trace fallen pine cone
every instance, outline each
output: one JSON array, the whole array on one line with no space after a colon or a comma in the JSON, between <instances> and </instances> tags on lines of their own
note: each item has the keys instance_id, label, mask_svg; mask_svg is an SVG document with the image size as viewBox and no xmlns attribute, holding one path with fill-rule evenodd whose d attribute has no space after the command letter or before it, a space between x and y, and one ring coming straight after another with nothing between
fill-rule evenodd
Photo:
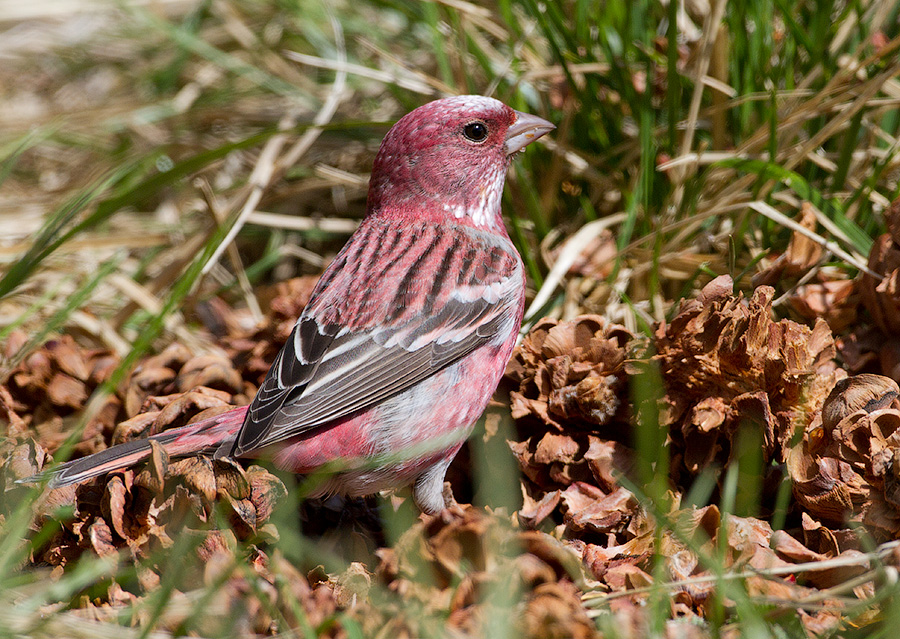
<instances>
[{"instance_id":1,"label":"fallen pine cone","mask_svg":"<svg viewBox=\"0 0 900 639\"><path fill-rule=\"evenodd\" d=\"M660 325L656 332L656 354L666 387L665 409L660 421L669 426L673 443L688 473L695 474L715 461L725 462L731 454L731 444L742 424L752 424L762 435L764 462L772 460L784 461L784 451L797 429L805 427L819 410L827 393L842 374L834 364L834 342L827 324L818 319L812 329L787 319L776 322L772 319L771 306L775 290L767 286L758 287L749 300L732 293L733 283L729 276L720 276L706 285L696 299L685 301L671 323Z\"/></svg>"},{"instance_id":2,"label":"fallen pine cone","mask_svg":"<svg viewBox=\"0 0 900 639\"><path fill-rule=\"evenodd\" d=\"M862 374L837 381L825 402L821 413L805 432L802 441L791 450L788 463L795 498L813 516L831 522L843 523L848 520L863 523L879 537L893 540L900 532L900 387L891 379L880 375Z\"/></svg>"},{"instance_id":3,"label":"fallen pine cone","mask_svg":"<svg viewBox=\"0 0 900 639\"><path fill-rule=\"evenodd\" d=\"M900 333L900 198L893 203L885 216L888 232L878 237L873 244L869 254L868 267L870 271L883 275L882 280L864 272L859 283L863 304L871 315L876 325L885 335L892 336Z\"/></svg>"},{"instance_id":4,"label":"fallen pine cone","mask_svg":"<svg viewBox=\"0 0 900 639\"><path fill-rule=\"evenodd\" d=\"M622 404L621 397L627 394L626 378L624 367L628 345L634 336L624 327L610 324L600 316L584 315L563 323L551 318L542 319L533 327L515 352L507 368L506 376L518 384L518 388L510 393L513 418L518 419L530 414L550 425L561 429L563 422L567 425L601 426L606 424L616 415Z\"/></svg>"}]
</instances>

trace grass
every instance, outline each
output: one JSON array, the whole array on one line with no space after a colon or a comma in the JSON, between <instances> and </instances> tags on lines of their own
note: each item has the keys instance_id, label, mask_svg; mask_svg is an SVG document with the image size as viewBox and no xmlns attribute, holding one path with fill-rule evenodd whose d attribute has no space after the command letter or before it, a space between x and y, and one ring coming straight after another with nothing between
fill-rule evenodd
<instances>
[{"instance_id":1,"label":"grass","mask_svg":"<svg viewBox=\"0 0 900 639\"><path fill-rule=\"evenodd\" d=\"M249 286L299 273L314 274L335 253L364 209L364 181L380 137L398 115L444 93L489 92L517 109L538 113L559 125L553 137L518 158L503 201L512 236L526 261L530 285L544 316L596 311L637 330L666 317L714 274L732 273L738 289L749 290L753 275L785 250L803 201L812 203L820 226L811 234L827 248L819 266L853 277L864 264L872 240L883 228L881 213L898 194L899 4L719 0L704 14L692 14L677 3L501 0L482 6L460 1L273 2L257 0L111 5L87 12L88 36L68 28L86 8L76 0L54 8L35 2L32 22L9 16L4 25L20 37L4 47L5 112L0 115L0 327L21 326L39 343L51 330L75 331L87 342L127 350L120 377L145 353L175 339L192 339L199 350L215 348L190 332L190 305L214 294L250 300ZM545 258L582 228L599 234L604 219L615 234L617 253L611 275L583 274L576 285L561 283L578 252L562 250L555 265ZM771 621L766 608L723 579L721 596L738 603L720 614L747 636L796 636L797 629ZM106 577L100 564L67 576L59 597L75 603L88 585ZM323 227L277 229L252 223L257 212L313 218ZM351 619L335 617L305 631L311 636L341 623L347 636L361 636ZM20 594L22 577L5 560L0 588ZM53 635L53 618L41 627L33 607L22 635ZM230 228L237 228L236 249L210 263ZM173 594L150 604L150 618L164 614ZM228 633L201 615L202 632ZM883 627L889 628L899 613L885 605ZM647 494L657 504L665 492L651 482ZM285 517L283 536L302 539ZM115 287L113 274L134 282L134 287ZM658 606L655 628L661 632L666 606ZM885 585L878 597L892 599L897 586ZM659 435L647 425L648 452ZM308 560L317 550L310 548L290 557ZM155 636L149 623L134 636Z\"/></svg>"}]
</instances>

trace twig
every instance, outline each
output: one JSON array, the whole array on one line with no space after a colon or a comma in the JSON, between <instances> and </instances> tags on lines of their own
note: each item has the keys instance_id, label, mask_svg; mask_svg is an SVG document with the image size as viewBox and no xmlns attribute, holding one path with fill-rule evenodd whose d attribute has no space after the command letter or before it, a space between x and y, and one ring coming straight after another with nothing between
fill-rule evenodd
<instances>
[{"instance_id":1,"label":"twig","mask_svg":"<svg viewBox=\"0 0 900 639\"><path fill-rule=\"evenodd\" d=\"M117 289L133 302L150 313L155 315L161 313L164 305L157 296L152 293L147 287L120 273L114 273L107 277L106 282ZM181 340L195 351L204 351L202 344L191 331L187 330L181 314L177 312L166 318L165 323L166 329L174 333Z\"/></svg>"},{"instance_id":2,"label":"twig","mask_svg":"<svg viewBox=\"0 0 900 639\"><path fill-rule=\"evenodd\" d=\"M527 320L533 319L533 315L546 304L557 287L562 281L566 274L590 243L606 228L620 223L625 220L626 213L619 213L586 224L573 236L567 241L525 314ZM527 332L529 320L523 326L523 332Z\"/></svg>"},{"instance_id":3,"label":"twig","mask_svg":"<svg viewBox=\"0 0 900 639\"><path fill-rule=\"evenodd\" d=\"M248 216L247 221L249 223L272 228L295 231L321 230L326 232L352 234L360 224L357 220L337 218L328 218L318 219L310 217L304 217L258 211L254 211Z\"/></svg>"},{"instance_id":4,"label":"twig","mask_svg":"<svg viewBox=\"0 0 900 639\"><path fill-rule=\"evenodd\" d=\"M313 126L305 131L301 137L280 160L276 159L286 140L286 134L280 134L272 137L264 148L250 178L251 190L233 226L204 267L202 273L207 274L246 223L248 217L256 208L277 171L293 165L309 148L321 133L321 127L331 120L341 99L347 76L346 70L338 70L327 99L313 121ZM331 14L331 22L334 32L338 63L346 63L346 51L342 27L337 19ZM288 124L283 120L281 124Z\"/></svg>"},{"instance_id":5,"label":"twig","mask_svg":"<svg viewBox=\"0 0 900 639\"><path fill-rule=\"evenodd\" d=\"M786 575L792 575L803 572L812 572L841 567L858 565L870 561L881 561L900 546L900 541L891 541L882 545L874 551L867 553L854 554L850 556L839 556L829 559L775 567L763 570L748 570L717 575L704 575L676 581L661 583L649 586L610 593L602 592L587 592L582 595L582 600L589 605L601 605L610 600L640 594L646 594L660 589L675 590L688 586L705 584L725 580L729 581L746 579L754 577L774 577ZM897 580L897 569L887 565L884 570L887 572L888 578ZM874 579L879 571L871 571Z\"/></svg>"},{"instance_id":6,"label":"twig","mask_svg":"<svg viewBox=\"0 0 900 639\"><path fill-rule=\"evenodd\" d=\"M879 280L883 279L883 276L870 270L862 258L851 254L843 249L837 244L806 228L778 211L766 202L756 201L747 204L750 208L767 217L773 221L802 235L815 242L827 250L833 253L861 271Z\"/></svg>"},{"instance_id":7,"label":"twig","mask_svg":"<svg viewBox=\"0 0 900 639\"><path fill-rule=\"evenodd\" d=\"M524 45L531 37L537 26L537 21L529 21L523 31L522 35L515 44L504 62L504 66L495 74L494 78L485 90L484 95L489 96L493 95L502 79L510 69L513 63L519 56Z\"/></svg>"},{"instance_id":8,"label":"twig","mask_svg":"<svg viewBox=\"0 0 900 639\"><path fill-rule=\"evenodd\" d=\"M227 245L228 254L246 304L252 315L255 322L260 323L263 319L263 314L260 306L253 292L238 250L236 245L232 242ZM202 193L208 208L214 219L216 225L222 225L226 220L226 215L222 210L207 180L198 177L196 185Z\"/></svg>"},{"instance_id":9,"label":"twig","mask_svg":"<svg viewBox=\"0 0 900 639\"><path fill-rule=\"evenodd\" d=\"M426 95L433 95L434 89L413 76L402 74L396 71L387 71L376 69L353 63L337 61L287 50L282 53L286 58L305 65L337 71L360 76L376 81L391 84L395 84L399 87L418 93Z\"/></svg>"},{"instance_id":10,"label":"twig","mask_svg":"<svg viewBox=\"0 0 900 639\"><path fill-rule=\"evenodd\" d=\"M715 0L712 11L707 14L707 20L704 26L702 42L700 48L701 52L698 57L695 73L694 89L686 121L685 132L680 149L679 156L685 156L691 149L696 128L705 85L702 80L707 76L714 44L719 31L718 26L722 21L727 0ZM684 193L684 172L679 175L673 198L674 203L672 210L678 210Z\"/></svg>"}]
</instances>

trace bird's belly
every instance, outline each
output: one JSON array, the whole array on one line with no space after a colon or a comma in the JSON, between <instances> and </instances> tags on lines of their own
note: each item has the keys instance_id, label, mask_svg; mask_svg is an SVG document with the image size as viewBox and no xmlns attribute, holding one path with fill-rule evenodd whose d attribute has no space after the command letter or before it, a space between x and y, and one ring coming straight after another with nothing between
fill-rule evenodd
<instances>
[{"instance_id":1,"label":"bird's belly","mask_svg":"<svg viewBox=\"0 0 900 639\"><path fill-rule=\"evenodd\" d=\"M456 455L489 401L505 368L512 345L486 346L410 388L373 407L338 420L331 424L279 445L270 455L279 468L301 474L311 474L324 470L320 483L313 488L313 495L336 494L359 496L410 484L428 468ZM266 451L260 451L259 456L266 457Z\"/></svg>"}]
</instances>

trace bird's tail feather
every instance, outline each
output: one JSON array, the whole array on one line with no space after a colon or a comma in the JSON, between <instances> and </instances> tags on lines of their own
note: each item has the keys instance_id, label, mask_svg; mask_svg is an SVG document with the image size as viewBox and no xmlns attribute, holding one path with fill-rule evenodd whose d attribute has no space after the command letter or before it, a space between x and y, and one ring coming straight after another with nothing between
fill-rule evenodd
<instances>
[{"instance_id":1,"label":"bird's tail feather","mask_svg":"<svg viewBox=\"0 0 900 639\"><path fill-rule=\"evenodd\" d=\"M168 430L145 439L132 440L79 459L67 462L33 476L20 480L16 483L35 483L49 479L48 486L54 488L76 484L101 475L130 467L149 457L152 451L151 441L155 441L172 457L183 457L188 455L214 452L226 442L235 438L243 422L248 407L242 407L184 426Z\"/></svg>"}]
</instances>

